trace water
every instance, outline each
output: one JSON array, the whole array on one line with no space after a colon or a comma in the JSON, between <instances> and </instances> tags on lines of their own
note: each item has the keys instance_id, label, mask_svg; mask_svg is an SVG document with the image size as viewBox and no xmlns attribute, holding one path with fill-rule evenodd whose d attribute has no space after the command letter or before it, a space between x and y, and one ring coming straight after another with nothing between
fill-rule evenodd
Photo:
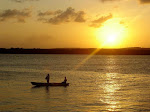
<instances>
[{"instance_id":1,"label":"water","mask_svg":"<svg viewBox=\"0 0 150 112\"><path fill-rule=\"evenodd\" d=\"M135 56L130 55L126 56L112 55L107 56L107 55L102 56L98 55L91 57L87 55L36 55L24 55L0 54L0 111L3 112L49 112L97 112L135 112L150 112L150 56ZM35 88L29 83L33 81L40 82L46 82L45 77L49 73L51 77L50 82L62 82L65 76L66 76L70 85L69 87L43 87Z\"/></svg>"}]
</instances>

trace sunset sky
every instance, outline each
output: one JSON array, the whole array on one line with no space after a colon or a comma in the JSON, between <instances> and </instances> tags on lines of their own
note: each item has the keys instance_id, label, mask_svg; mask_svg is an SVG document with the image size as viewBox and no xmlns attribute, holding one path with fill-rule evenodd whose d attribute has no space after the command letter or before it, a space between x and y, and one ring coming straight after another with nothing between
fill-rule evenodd
<instances>
[{"instance_id":1,"label":"sunset sky","mask_svg":"<svg viewBox=\"0 0 150 112\"><path fill-rule=\"evenodd\" d=\"M135 47L150 47L150 0L0 0L0 48L9 48L13 47L26 48L112 48Z\"/></svg>"}]
</instances>

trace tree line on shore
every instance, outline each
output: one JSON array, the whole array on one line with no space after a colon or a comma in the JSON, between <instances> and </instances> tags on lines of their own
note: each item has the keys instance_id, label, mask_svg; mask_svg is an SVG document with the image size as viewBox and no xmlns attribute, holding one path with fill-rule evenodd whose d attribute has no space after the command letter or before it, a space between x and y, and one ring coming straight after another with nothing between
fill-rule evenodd
<instances>
[{"instance_id":1,"label":"tree line on shore","mask_svg":"<svg viewBox=\"0 0 150 112\"><path fill-rule=\"evenodd\" d=\"M8 49L4 48L0 48L0 54L92 54L94 53L96 55L150 55L150 48L144 48L135 47L131 48L122 48L110 49L102 48L104 49L96 48L61 48L47 49L33 48L33 49L17 48L10 48Z\"/></svg>"}]
</instances>

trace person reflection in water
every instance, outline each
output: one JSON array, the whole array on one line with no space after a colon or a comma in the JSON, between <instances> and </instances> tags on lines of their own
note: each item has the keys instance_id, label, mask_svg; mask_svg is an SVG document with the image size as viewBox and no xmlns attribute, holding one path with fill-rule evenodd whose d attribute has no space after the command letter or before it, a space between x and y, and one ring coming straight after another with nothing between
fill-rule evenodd
<instances>
[{"instance_id":1,"label":"person reflection in water","mask_svg":"<svg viewBox=\"0 0 150 112\"><path fill-rule=\"evenodd\" d=\"M48 75L50 74L48 74L45 79L47 80L47 83L49 83L50 76Z\"/></svg>"},{"instance_id":2,"label":"person reflection in water","mask_svg":"<svg viewBox=\"0 0 150 112\"><path fill-rule=\"evenodd\" d=\"M66 84L67 81L66 76L64 80L62 83Z\"/></svg>"}]
</instances>

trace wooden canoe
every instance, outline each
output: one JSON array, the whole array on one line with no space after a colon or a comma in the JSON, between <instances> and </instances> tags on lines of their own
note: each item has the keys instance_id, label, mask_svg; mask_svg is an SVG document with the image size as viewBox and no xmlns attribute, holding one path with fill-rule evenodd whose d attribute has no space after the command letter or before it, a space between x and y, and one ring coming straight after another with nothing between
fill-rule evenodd
<instances>
[{"instance_id":1,"label":"wooden canoe","mask_svg":"<svg viewBox=\"0 0 150 112\"><path fill-rule=\"evenodd\" d=\"M32 85L37 86L69 86L69 83L43 83L35 82L31 82Z\"/></svg>"}]
</instances>

